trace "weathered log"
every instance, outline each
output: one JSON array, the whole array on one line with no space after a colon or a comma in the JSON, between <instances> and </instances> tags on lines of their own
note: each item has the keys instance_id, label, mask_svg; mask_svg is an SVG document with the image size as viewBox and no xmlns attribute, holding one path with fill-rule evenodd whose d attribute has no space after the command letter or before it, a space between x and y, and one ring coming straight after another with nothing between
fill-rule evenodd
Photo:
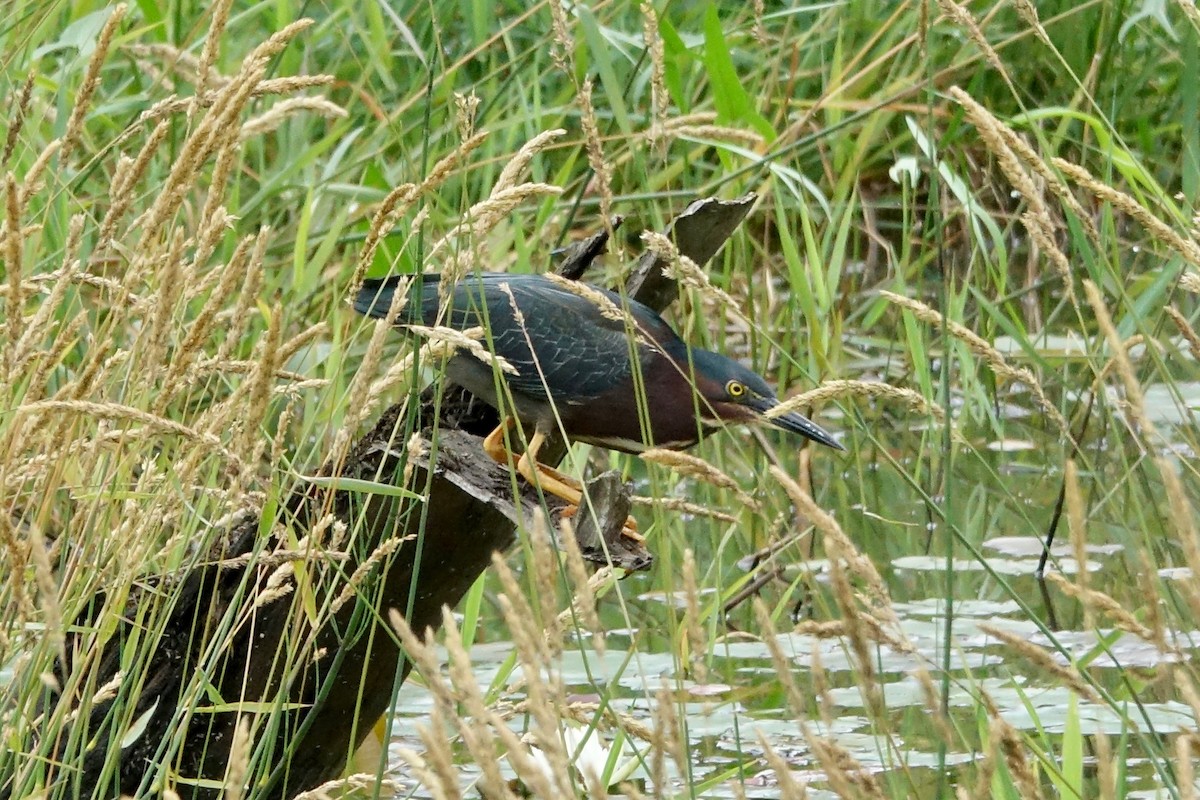
<instances>
[{"instance_id":1,"label":"weathered log","mask_svg":"<svg viewBox=\"0 0 1200 800\"><path fill-rule=\"evenodd\" d=\"M346 592L347 579L366 563L373 568L357 578L356 594L335 612L324 614L316 630L290 597L256 606L276 565L238 562L236 557L265 550L258 539L262 521L253 515L234 527L221 554L183 578L136 707L147 718L141 735L121 752L115 786L98 786L99 777L120 733L109 730L108 704L93 710L88 733L100 741L76 771L63 769L62 780L75 782L79 796L103 797L144 792L169 772L198 782L173 786L183 797L216 798L222 793L212 785L224 777L238 720L236 703L279 704L271 742L256 736L257 756L275 766L259 797L286 798L336 777L387 707L410 669L386 620L389 609L399 609L414 630L439 627L442 606L455 606L497 552L513 544L518 523L544 512L531 486L514 499L510 472L483 454L479 438L497 424L496 412L455 388L440 396L428 391L410 417L407 404L393 405L340 463L325 465L318 474L422 489L422 499L313 483L300 486L280 512L278 520L298 538L308 534L328 515L352 528L343 563L305 569L318 609ZM579 536L585 553L633 569L649 566L650 554L619 534L630 502L617 477L605 475L591 485L595 514L580 514ZM743 219L754 198L748 196L734 202L698 201L674 222L672 234L680 251L704 265ZM674 286L661 275L661 264L651 257L641 261L630 283L630 293L659 310L674 298ZM604 247L599 235L573 251L562 268L579 276ZM227 706L193 714L197 671ZM96 662L101 685L120 668L120 634ZM421 431L428 453L409 463L408 431ZM389 541L395 548L385 557L369 561Z\"/></svg>"}]
</instances>

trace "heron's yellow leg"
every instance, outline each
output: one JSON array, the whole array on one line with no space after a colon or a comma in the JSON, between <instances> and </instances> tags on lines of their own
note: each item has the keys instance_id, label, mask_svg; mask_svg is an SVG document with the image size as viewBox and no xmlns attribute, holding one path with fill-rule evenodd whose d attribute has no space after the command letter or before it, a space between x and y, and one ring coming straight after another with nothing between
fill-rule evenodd
<instances>
[{"instance_id":1,"label":"heron's yellow leg","mask_svg":"<svg viewBox=\"0 0 1200 800\"><path fill-rule=\"evenodd\" d=\"M568 516L578 511L582 499L582 486L577 480L537 461L537 454L545 439L545 434L537 430L516 464L518 474L534 485L540 485L544 491L566 501L571 507L565 512ZM630 515L622 528L622 535L642 543L645 539L638 533L636 520Z\"/></svg>"},{"instance_id":2,"label":"heron's yellow leg","mask_svg":"<svg viewBox=\"0 0 1200 800\"><path fill-rule=\"evenodd\" d=\"M515 420L511 417L506 417L503 422L484 439L483 448L492 459L503 465L508 465L512 454L504 442L505 433L513 427ZM578 480L544 464L538 463L538 472L542 475L558 484L564 484L574 490L576 499L572 500L566 496L562 498L577 506L582 492L582 485ZM532 441L527 451L533 450L536 461L536 450L544 443L545 435L535 434L536 449ZM533 480L522 469L518 464L518 472L528 480ZM554 496L560 496L556 491Z\"/></svg>"}]
</instances>

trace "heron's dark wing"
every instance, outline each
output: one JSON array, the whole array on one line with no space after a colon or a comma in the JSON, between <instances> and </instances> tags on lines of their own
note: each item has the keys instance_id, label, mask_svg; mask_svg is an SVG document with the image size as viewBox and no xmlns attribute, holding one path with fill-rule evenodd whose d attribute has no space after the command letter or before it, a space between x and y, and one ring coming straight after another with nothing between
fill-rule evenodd
<instances>
[{"instance_id":1,"label":"heron's dark wing","mask_svg":"<svg viewBox=\"0 0 1200 800\"><path fill-rule=\"evenodd\" d=\"M650 308L630 306L628 318L606 316L594 300L577 294L542 276L492 274L466 278L456 286L456 310L459 290L478 294L480 285L486 300L488 323L484 326L490 333L489 349L511 362L519 374L505 376L512 389L543 401L553 394L556 403L585 402L631 381L631 353L642 359L650 352L649 341L679 341L673 331ZM623 304L619 295L597 289L619 309ZM639 335L631 334L629 318L636 322Z\"/></svg>"},{"instance_id":2,"label":"heron's dark wing","mask_svg":"<svg viewBox=\"0 0 1200 800\"><path fill-rule=\"evenodd\" d=\"M430 273L422 276L422 285L410 288L410 299L398 322L403 325L417 322L416 297L420 297L420 321L428 325L441 324L461 331L478 326L485 329L484 346L511 364L518 373L504 375L512 390L542 401L554 396L556 402L585 402L631 380L630 358L632 342L641 358L651 350L649 343L670 346L680 340L655 312L634 302L627 305L628 319L604 316L595 301L570 291L544 276L495 273L482 273L463 277L451 289L445 303L439 295L439 276ZM357 310L375 317L385 316L400 278L366 281L354 304ZM597 289L620 309L624 306L618 294ZM635 321L638 335L631 335L629 319Z\"/></svg>"}]
</instances>

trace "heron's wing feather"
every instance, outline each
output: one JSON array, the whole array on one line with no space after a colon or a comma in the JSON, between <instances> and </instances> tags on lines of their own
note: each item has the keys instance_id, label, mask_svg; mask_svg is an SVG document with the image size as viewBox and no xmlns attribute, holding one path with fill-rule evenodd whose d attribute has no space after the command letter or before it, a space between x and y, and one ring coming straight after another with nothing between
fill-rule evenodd
<instances>
[{"instance_id":1,"label":"heron's wing feather","mask_svg":"<svg viewBox=\"0 0 1200 800\"><path fill-rule=\"evenodd\" d=\"M439 276L427 273L419 286L410 287L408 300L397 321L399 325L421 322L427 325L440 324L460 330L481 326L485 331L483 345L517 369L517 373L504 375L512 390L542 401L554 396L557 402L587 402L631 380L631 352L642 358L656 346L679 340L672 330L653 312L636 304L625 306L617 294L597 289L618 308L629 308L627 315L606 316L592 299L576 294L541 276L494 273L482 273L463 277L451 289L445 301L439 296ZM409 276L366 280L354 303L356 310L374 317L385 317L399 284Z\"/></svg>"},{"instance_id":2,"label":"heron's wing feather","mask_svg":"<svg viewBox=\"0 0 1200 800\"><path fill-rule=\"evenodd\" d=\"M622 323L603 317L593 302L541 279L523 280L528 276L508 276L517 280L493 281L487 293L489 314L490 348L513 365L519 374L506 376L512 389L540 400L554 398L557 403L582 403L602 395L629 380L631 341Z\"/></svg>"}]
</instances>

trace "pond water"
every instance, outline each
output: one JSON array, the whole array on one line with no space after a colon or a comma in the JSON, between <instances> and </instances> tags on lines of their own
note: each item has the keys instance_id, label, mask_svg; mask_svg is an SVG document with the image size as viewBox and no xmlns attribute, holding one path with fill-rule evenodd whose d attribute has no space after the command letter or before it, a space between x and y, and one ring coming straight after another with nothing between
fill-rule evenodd
<instances>
[{"instance_id":1,"label":"pond water","mask_svg":"<svg viewBox=\"0 0 1200 800\"><path fill-rule=\"evenodd\" d=\"M806 703L803 722L789 708L784 687L747 602L720 614L750 569L766 570L747 555L787 538L792 511L785 494L764 479L765 465L754 456L728 455L751 449L745 439L697 450L754 492L761 509L748 510L711 487L666 480L633 465L640 494L685 496L740 516L734 525L698 518L668 517L649 526L651 547L660 557L653 570L618 583L621 603L605 597L599 609L608 637L604 654L593 652L587 634L568 643L557 664L569 697L599 704L650 726L664 684L686 729L689 774L668 773L668 787L649 782L647 743L625 743L627 758L644 758L630 777L650 796L778 798L778 778L765 759L760 739L768 742L813 797L833 797L811 744L813 735L830 739L878 779L888 796L952 796L952 786L971 777L988 746L989 708L1039 752L1054 757L1082 741L1085 773L1095 777L1097 733L1106 735L1118 759L1123 797L1167 797L1175 734L1197 728L1196 716L1174 687L1171 665L1195 666L1200 637L1181 590L1195 583L1166 518L1162 486L1145 479L1144 454L1110 444L1123 434L1113 416L1077 456L1086 512L1086 583L1112 599L1138 626L1162 625L1162 646L1117 628L1112 615L1085 616L1079 601L1034 578L1063 483L1064 446L1045 447L1045 422L1017 404L999 410L1006 436L972 436L968 423L952 460L941 451L940 433L923 440L919 425L884 429L870 442L853 442L853 456L813 455L814 495L879 571L887 588L902 648L870 645L877 692L870 694L848 637L792 632L788 621L822 623L842 617L829 583L830 562L816 557L811 537L800 536L777 558L778 574L759 594L777 613L777 639ZM683 547L695 549L708 652L704 680L689 679L679 631L686 604L680 577ZM428 721L432 698L417 681L409 681L398 696L391 746L424 750L414 726ZM512 650L499 623L470 651L477 682L486 688L505 669ZM1177 385L1169 392L1147 387L1147 403L1165 435L1192 418L1187 402L1180 406ZM1064 514L1058 524L1049 570L1078 583L1080 574ZM1054 665L1085 671L1093 689L1089 698L1069 689ZM393 775L412 796L428 797L393 749ZM935 724L926 704L929 685L946 703L945 725ZM461 786L468 788L480 773L458 743ZM997 637L997 631L1037 649L1049 663L1040 663ZM524 694L500 688L498 702L519 703ZM509 721L515 731L526 732L531 722L519 714ZM1186 454L1168 443L1161 451L1177 458ZM612 731L593 735L611 743ZM916 669L931 676L923 686Z\"/></svg>"},{"instance_id":2,"label":"pond water","mask_svg":"<svg viewBox=\"0 0 1200 800\"><path fill-rule=\"evenodd\" d=\"M584 645L564 651L557 665L570 694L597 703L602 695L621 713L650 725L655 694L665 682L671 687L677 714L686 721L693 785L709 783L696 797L778 797L777 779L762 758L761 735L785 758L796 779L808 782L811 797L835 796L821 790L824 776L795 715L788 710L767 645L752 637L727 635L713 644L708 680L700 684L684 678L679 659L652 627L611 634L603 656ZM1155 646L1131 634L1109 629L1044 631L1015 601L960 598L953 605L947 695L951 724L969 729L977 727L983 691L1008 724L1031 735L1052 738L1074 724L1084 736L1099 733L1130 740L1127 760L1129 796L1158 797L1160 785L1150 760L1138 757L1130 720L1143 732L1167 733L1197 726L1191 708L1179 701L1154 699L1153 692L1117 707L1078 699L1068 688L1045 678L979 625L984 622L1046 648L1063 664L1068 661L1056 647L1089 666L1103 686L1108 676L1119 681L1131 670L1152 669L1166 658ZM903 771L906 786L934 785L939 771L980 758L979 752L958 749L955 742L941 742L935 726L920 722L927 713L922 687L911 671L921 666L934 673L947 657L945 601L931 596L894 603L900 630L916 650L907 653L880 646L873 653L885 717L873 719L846 640L783 632L776 637L802 687L810 683L814 652L824 673L832 715L825 722L817 712L806 720L812 732L833 739L869 771L885 777L891 771ZM399 692L392 745L423 750L414 726L428 722L432 701L427 689L411 681ZM1039 540L1005 536L988 542L987 567L1000 575L1030 576L1036 566ZM513 650L507 641L476 645L470 652L478 684L489 687ZM944 571L945 559L911 556L894 560L896 573ZM1168 631L1181 659L1192 657L1200 643L1200 630ZM1102 575L1107 561L1121 551L1114 545L1090 546L1088 569ZM627 602L646 604L644 611L674 603L672 596L649 591ZM425 796L396 757L394 777L420 797ZM463 752L462 787L469 787L479 774ZM674 774L669 792L688 795L681 777ZM954 570L984 570L983 565L964 559ZM1060 565L1067 574L1077 569L1063 549ZM520 702L523 693L501 693L505 702ZM511 724L520 733L528 721L519 716ZM638 768L632 778L646 778L645 768ZM804 565L819 574L822 563ZM612 733L593 734L610 741Z\"/></svg>"}]
</instances>

